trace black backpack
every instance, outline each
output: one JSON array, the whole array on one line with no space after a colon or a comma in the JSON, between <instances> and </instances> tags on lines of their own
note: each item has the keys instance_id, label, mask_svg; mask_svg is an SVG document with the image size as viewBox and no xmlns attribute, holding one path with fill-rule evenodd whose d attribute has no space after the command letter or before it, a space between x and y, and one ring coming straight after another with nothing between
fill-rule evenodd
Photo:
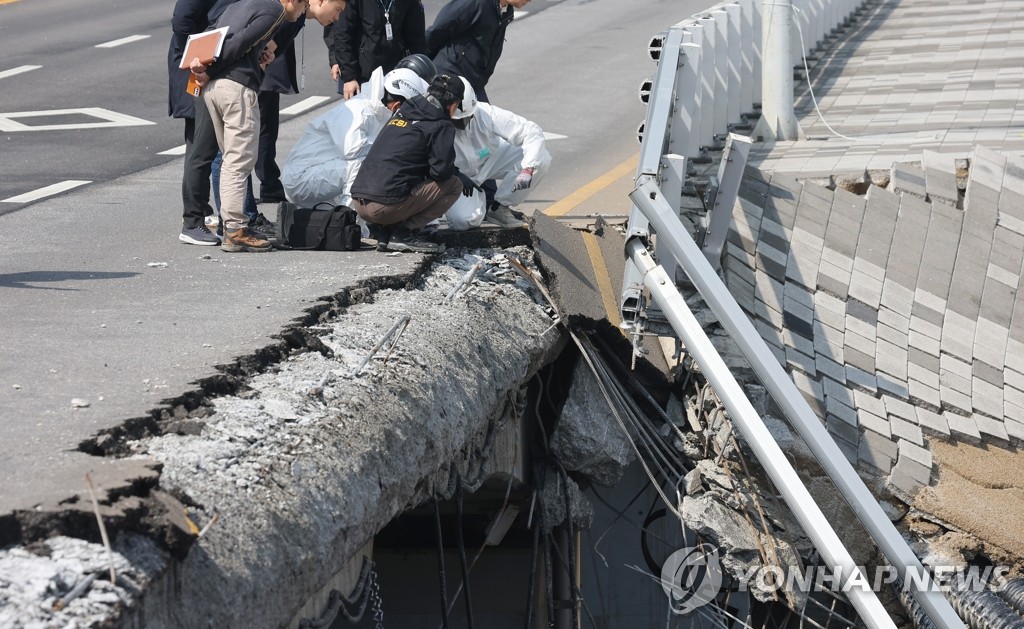
<instances>
[{"instance_id":1,"label":"black backpack","mask_svg":"<svg viewBox=\"0 0 1024 629\"><path fill-rule=\"evenodd\" d=\"M337 251L352 251L359 250L361 246L361 228L356 221L357 215L353 209L343 205L333 206L325 202L317 204L312 208L301 208L290 202L281 202L278 211L278 227L280 231L279 248Z\"/></svg>"}]
</instances>

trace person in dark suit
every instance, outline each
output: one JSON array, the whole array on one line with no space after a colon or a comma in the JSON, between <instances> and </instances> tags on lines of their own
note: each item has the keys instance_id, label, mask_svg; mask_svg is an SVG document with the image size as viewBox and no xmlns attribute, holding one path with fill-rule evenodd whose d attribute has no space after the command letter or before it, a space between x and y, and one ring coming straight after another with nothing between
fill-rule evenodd
<instances>
[{"instance_id":1,"label":"person in dark suit","mask_svg":"<svg viewBox=\"0 0 1024 629\"><path fill-rule=\"evenodd\" d=\"M432 57L439 73L447 73L465 77L475 90L478 101L489 102L485 88L502 53L506 29L514 18L514 9L520 9L526 6L530 0L451 0L440 12L426 34L428 52Z\"/></svg>"},{"instance_id":2,"label":"person in dark suit","mask_svg":"<svg viewBox=\"0 0 1024 629\"><path fill-rule=\"evenodd\" d=\"M396 68L397 63L407 55L426 52L424 8L419 0L350 0L339 21L325 31L324 38L328 45L329 59L334 79L338 81L339 91L346 100L359 93L361 83L367 82L375 69L380 66L385 74Z\"/></svg>"},{"instance_id":3,"label":"person in dark suit","mask_svg":"<svg viewBox=\"0 0 1024 629\"><path fill-rule=\"evenodd\" d=\"M275 36L275 40L278 44L275 60L267 67L260 88L258 99L260 111L260 131L258 157L255 168L255 173L260 182L259 202L265 203L285 201L284 189L280 179L282 173L276 162L277 148L280 120L280 95L285 94L298 94L300 89L296 67L295 36L302 29L304 20L300 21L283 25ZM266 222L260 213L253 219L259 222Z\"/></svg>"}]
</instances>

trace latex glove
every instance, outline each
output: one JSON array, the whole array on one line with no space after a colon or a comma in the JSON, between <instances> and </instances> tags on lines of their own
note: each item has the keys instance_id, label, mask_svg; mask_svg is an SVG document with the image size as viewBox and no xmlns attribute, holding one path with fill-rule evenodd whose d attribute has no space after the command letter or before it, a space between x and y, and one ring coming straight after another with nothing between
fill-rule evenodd
<instances>
[{"instance_id":1,"label":"latex glove","mask_svg":"<svg viewBox=\"0 0 1024 629\"><path fill-rule=\"evenodd\" d=\"M534 168L523 168L520 173L516 178L515 183L512 188L513 192L530 188L534 172Z\"/></svg>"},{"instance_id":2,"label":"latex glove","mask_svg":"<svg viewBox=\"0 0 1024 629\"><path fill-rule=\"evenodd\" d=\"M470 177L461 172L457 171L457 175L462 183L463 187L462 194L467 197L472 196L474 189L478 188L477 186Z\"/></svg>"}]
</instances>

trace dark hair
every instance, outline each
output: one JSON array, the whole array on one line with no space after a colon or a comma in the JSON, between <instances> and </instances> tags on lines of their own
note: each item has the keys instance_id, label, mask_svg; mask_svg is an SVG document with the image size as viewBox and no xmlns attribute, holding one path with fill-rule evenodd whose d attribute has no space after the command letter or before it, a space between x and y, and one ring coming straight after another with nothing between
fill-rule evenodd
<instances>
[{"instance_id":1,"label":"dark hair","mask_svg":"<svg viewBox=\"0 0 1024 629\"><path fill-rule=\"evenodd\" d=\"M462 81L459 77L446 74L442 74L435 77L429 86L427 94L434 97L444 109L448 109L451 104L461 102L464 95L464 87Z\"/></svg>"}]
</instances>

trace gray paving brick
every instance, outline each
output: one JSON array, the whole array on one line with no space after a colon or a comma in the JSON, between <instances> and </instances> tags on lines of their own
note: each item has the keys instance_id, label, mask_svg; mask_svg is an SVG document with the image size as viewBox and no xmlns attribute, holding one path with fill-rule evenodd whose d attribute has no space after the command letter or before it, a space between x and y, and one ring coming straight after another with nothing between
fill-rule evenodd
<instances>
[{"instance_id":1,"label":"gray paving brick","mask_svg":"<svg viewBox=\"0 0 1024 629\"><path fill-rule=\"evenodd\" d=\"M1003 387L1004 383L1004 372L979 360L973 362L973 376L987 382L996 387Z\"/></svg>"},{"instance_id":2,"label":"gray paving brick","mask_svg":"<svg viewBox=\"0 0 1024 629\"><path fill-rule=\"evenodd\" d=\"M883 397L887 412L891 416L895 416L911 422L916 422L916 411L914 406L901 399L890 396Z\"/></svg>"},{"instance_id":3,"label":"gray paving brick","mask_svg":"<svg viewBox=\"0 0 1024 629\"><path fill-rule=\"evenodd\" d=\"M971 396L973 375L971 366L947 354L943 354L940 360L940 383L945 386L956 390L968 396Z\"/></svg>"},{"instance_id":4,"label":"gray paving brick","mask_svg":"<svg viewBox=\"0 0 1024 629\"><path fill-rule=\"evenodd\" d=\"M907 440L917 445L923 445L923 435L919 426L898 417L890 416L889 420L892 433L896 437Z\"/></svg>"},{"instance_id":5,"label":"gray paving brick","mask_svg":"<svg viewBox=\"0 0 1024 629\"><path fill-rule=\"evenodd\" d=\"M997 387L986 381L975 377L972 381L972 401L974 410L993 417L1003 418L1003 392L1001 387Z\"/></svg>"},{"instance_id":6,"label":"gray paving brick","mask_svg":"<svg viewBox=\"0 0 1024 629\"><path fill-rule=\"evenodd\" d=\"M791 301L802 305L808 309L813 310L815 306L813 294L797 284L787 283L784 286L784 297Z\"/></svg>"},{"instance_id":7,"label":"gray paving brick","mask_svg":"<svg viewBox=\"0 0 1024 629\"><path fill-rule=\"evenodd\" d=\"M866 410L858 410L858 421L860 426L866 431L870 431L886 437L891 437L891 431L888 419L883 416L879 416Z\"/></svg>"},{"instance_id":8,"label":"gray paving brick","mask_svg":"<svg viewBox=\"0 0 1024 629\"><path fill-rule=\"evenodd\" d=\"M936 356L940 356L940 341L928 334L922 333L919 326L916 330L914 326L914 320L912 319L911 330L908 336L909 346L914 347Z\"/></svg>"},{"instance_id":9,"label":"gray paving brick","mask_svg":"<svg viewBox=\"0 0 1024 629\"><path fill-rule=\"evenodd\" d=\"M761 228L759 242L758 246L764 245L778 252L784 257L788 257L790 250L790 240L783 227L774 221L766 219L761 222Z\"/></svg>"},{"instance_id":10,"label":"gray paving brick","mask_svg":"<svg viewBox=\"0 0 1024 629\"><path fill-rule=\"evenodd\" d=\"M818 268L817 283L817 291L825 291L840 298L845 300L848 295L849 283L848 277L840 277L841 273L837 273L834 266L824 264Z\"/></svg>"},{"instance_id":11,"label":"gray paving brick","mask_svg":"<svg viewBox=\"0 0 1024 629\"><path fill-rule=\"evenodd\" d=\"M787 295L784 301L784 314L791 314L806 323L809 329L814 322L814 312L813 308L809 307L804 304L794 300Z\"/></svg>"},{"instance_id":12,"label":"gray paving brick","mask_svg":"<svg viewBox=\"0 0 1024 629\"><path fill-rule=\"evenodd\" d=\"M1003 383L1005 387L1011 387L1024 392L1024 375L1013 368L1007 367L1001 374L1003 378Z\"/></svg>"},{"instance_id":13,"label":"gray paving brick","mask_svg":"<svg viewBox=\"0 0 1024 629\"><path fill-rule=\"evenodd\" d=\"M891 470L888 482L889 487L912 498L922 488L929 485L931 469L908 458L898 460Z\"/></svg>"},{"instance_id":14,"label":"gray paving brick","mask_svg":"<svg viewBox=\"0 0 1024 629\"><path fill-rule=\"evenodd\" d=\"M943 311L937 311L930 308L919 301L913 305L912 312L912 316L922 320L936 327L940 328L939 334L941 334L941 328L943 324L944 316Z\"/></svg>"},{"instance_id":15,"label":"gray paving brick","mask_svg":"<svg viewBox=\"0 0 1024 629\"><path fill-rule=\"evenodd\" d=\"M851 424L830 414L827 418L826 423L827 430L837 441L837 445L840 440L851 445L859 444L860 438L860 431L857 426Z\"/></svg>"},{"instance_id":16,"label":"gray paving brick","mask_svg":"<svg viewBox=\"0 0 1024 629\"><path fill-rule=\"evenodd\" d=\"M974 353L974 344L973 340L976 334L976 325L975 321L951 310L947 310L942 331L942 338L940 342L941 351L955 356L963 361L972 361Z\"/></svg>"},{"instance_id":17,"label":"gray paving brick","mask_svg":"<svg viewBox=\"0 0 1024 629\"><path fill-rule=\"evenodd\" d=\"M974 419L983 439L994 438L1007 442L1011 440L1004 422L981 414L975 414Z\"/></svg>"},{"instance_id":18,"label":"gray paving brick","mask_svg":"<svg viewBox=\"0 0 1024 629\"><path fill-rule=\"evenodd\" d=\"M952 433L957 433L978 440L981 438L981 434L973 417L952 413L948 411L944 411L943 415L947 422Z\"/></svg>"},{"instance_id":19,"label":"gray paving brick","mask_svg":"<svg viewBox=\"0 0 1024 629\"><path fill-rule=\"evenodd\" d=\"M806 373L812 377L817 377L817 371L814 359L799 351L792 347L786 347L785 350L787 368L792 369L799 369Z\"/></svg>"},{"instance_id":20,"label":"gray paving brick","mask_svg":"<svg viewBox=\"0 0 1024 629\"><path fill-rule=\"evenodd\" d=\"M784 327L783 315L779 312L768 306L761 299L755 299L754 308L754 312L755 316L768 322L775 328L780 329Z\"/></svg>"},{"instance_id":21,"label":"gray paving brick","mask_svg":"<svg viewBox=\"0 0 1024 629\"><path fill-rule=\"evenodd\" d=\"M901 380L891 374L877 373L876 378L879 391L883 391L888 394L902 398L909 398L909 390L905 379Z\"/></svg>"},{"instance_id":22,"label":"gray paving brick","mask_svg":"<svg viewBox=\"0 0 1024 629\"><path fill-rule=\"evenodd\" d=\"M862 352L847 345L844 348L844 352L847 366L851 365L868 373L875 373L876 370L874 358L874 351L870 354Z\"/></svg>"},{"instance_id":23,"label":"gray paving brick","mask_svg":"<svg viewBox=\"0 0 1024 629\"><path fill-rule=\"evenodd\" d=\"M820 353L817 353L815 361L815 367L817 371L842 384L846 384L846 371L843 365Z\"/></svg>"},{"instance_id":24,"label":"gray paving brick","mask_svg":"<svg viewBox=\"0 0 1024 629\"><path fill-rule=\"evenodd\" d=\"M999 326L983 316L977 320L977 329L974 348L974 356L992 365L1000 367L1005 364L1005 352L1008 335L1006 328Z\"/></svg>"},{"instance_id":25,"label":"gray paving brick","mask_svg":"<svg viewBox=\"0 0 1024 629\"><path fill-rule=\"evenodd\" d=\"M916 347L911 346L908 350L908 358L909 362L935 374L937 379L940 368L940 357L928 353Z\"/></svg>"},{"instance_id":26,"label":"gray paving brick","mask_svg":"<svg viewBox=\"0 0 1024 629\"><path fill-rule=\"evenodd\" d=\"M780 282L784 281L786 276L787 256L786 254L766 245L763 240L758 243L756 250L757 268Z\"/></svg>"},{"instance_id":27,"label":"gray paving brick","mask_svg":"<svg viewBox=\"0 0 1024 629\"><path fill-rule=\"evenodd\" d=\"M925 185L925 175L923 170L910 164L904 163L898 163L893 165L891 173L891 185L894 190L902 193L911 194L923 200L927 193Z\"/></svg>"},{"instance_id":28,"label":"gray paving brick","mask_svg":"<svg viewBox=\"0 0 1024 629\"><path fill-rule=\"evenodd\" d=\"M845 273L851 273L853 269L854 260L852 256L843 253L832 248L826 241L826 246L822 249L821 262L830 264Z\"/></svg>"},{"instance_id":29,"label":"gray paving brick","mask_svg":"<svg viewBox=\"0 0 1024 629\"><path fill-rule=\"evenodd\" d=\"M999 253L991 258L992 263L1012 274L1019 275L1024 254L1024 236L1008 229L1001 225L996 225L992 235L992 250ZM1016 282L1011 282L1010 286L1017 286Z\"/></svg>"},{"instance_id":30,"label":"gray paving brick","mask_svg":"<svg viewBox=\"0 0 1024 629\"><path fill-rule=\"evenodd\" d=\"M865 389L873 394L877 392L877 380L875 375L862 370L849 363L845 368L847 384L855 389Z\"/></svg>"},{"instance_id":31,"label":"gray paving brick","mask_svg":"<svg viewBox=\"0 0 1024 629\"><path fill-rule=\"evenodd\" d=\"M941 340L941 329L940 325L933 323L918 316L912 314L910 320L910 328L911 334L915 331L936 341ZM937 356L937 351L933 353Z\"/></svg>"},{"instance_id":32,"label":"gray paving brick","mask_svg":"<svg viewBox=\"0 0 1024 629\"><path fill-rule=\"evenodd\" d=\"M890 344L895 345L901 348L906 348L908 343L908 337L906 333L899 332L888 326L880 323L876 331L877 335L876 340L876 344L884 340ZM877 344L876 351L877 353Z\"/></svg>"},{"instance_id":33,"label":"gray paving brick","mask_svg":"<svg viewBox=\"0 0 1024 629\"><path fill-rule=\"evenodd\" d=\"M1010 368L1020 373L1024 373L1024 344L1012 338L1008 338L1006 346L1005 365Z\"/></svg>"},{"instance_id":34,"label":"gray paving brick","mask_svg":"<svg viewBox=\"0 0 1024 629\"><path fill-rule=\"evenodd\" d=\"M912 313L912 309L914 301L914 292L907 289L888 278L883 282L882 305L880 309L880 318L882 312L887 310L898 316L907 320L907 325L909 330L909 318ZM888 324L896 328L892 323Z\"/></svg>"},{"instance_id":35,"label":"gray paving brick","mask_svg":"<svg viewBox=\"0 0 1024 629\"><path fill-rule=\"evenodd\" d=\"M1024 441L1024 422L1008 419L1004 423L1004 425L1010 438L1011 442L1019 442ZM1022 413L1024 413L1024 409L1022 409Z\"/></svg>"},{"instance_id":36,"label":"gray paving brick","mask_svg":"<svg viewBox=\"0 0 1024 629\"><path fill-rule=\"evenodd\" d=\"M908 386L911 400L920 406L925 405L937 410L941 408L940 386L937 374L929 374L935 376L934 381L917 379L911 374L908 378Z\"/></svg>"},{"instance_id":37,"label":"gray paving brick","mask_svg":"<svg viewBox=\"0 0 1024 629\"><path fill-rule=\"evenodd\" d=\"M1014 313L1017 291L1015 287L1008 286L999 281L989 278L984 284L984 288L981 295L979 309L985 318L1000 326L1009 328Z\"/></svg>"},{"instance_id":38,"label":"gray paving brick","mask_svg":"<svg viewBox=\"0 0 1024 629\"><path fill-rule=\"evenodd\" d=\"M755 296L777 312L781 314L784 310L783 290L784 290L783 284L764 274L757 274L755 280Z\"/></svg>"},{"instance_id":39,"label":"gray paving brick","mask_svg":"<svg viewBox=\"0 0 1024 629\"><path fill-rule=\"evenodd\" d=\"M952 155L936 153L925 149L922 157L923 167L926 183L926 187L929 197L933 202L940 201L953 206L957 205L959 195L957 188L955 159Z\"/></svg>"},{"instance_id":40,"label":"gray paving brick","mask_svg":"<svg viewBox=\"0 0 1024 629\"><path fill-rule=\"evenodd\" d=\"M875 353L875 333L876 329L872 326L868 326L855 318L847 316L847 327L844 339L844 345L873 357ZM869 335L865 337L865 333Z\"/></svg>"},{"instance_id":41,"label":"gray paving brick","mask_svg":"<svg viewBox=\"0 0 1024 629\"><path fill-rule=\"evenodd\" d=\"M956 409L962 413L969 413L973 412L973 403L972 396L963 394L962 392L947 386L940 386L940 394L944 408L949 407Z\"/></svg>"},{"instance_id":42,"label":"gray paving brick","mask_svg":"<svg viewBox=\"0 0 1024 629\"><path fill-rule=\"evenodd\" d=\"M932 453L928 449L905 440L898 441L898 459L906 457L930 469L933 465Z\"/></svg>"},{"instance_id":43,"label":"gray paving brick","mask_svg":"<svg viewBox=\"0 0 1024 629\"><path fill-rule=\"evenodd\" d=\"M885 436L868 432L862 436L859 451L860 460L879 470L884 474L888 474L898 455L898 448L897 444Z\"/></svg>"},{"instance_id":44,"label":"gray paving brick","mask_svg":"<svg viewBox=\"0 0 1024 629\"><path fill-rule=\"evenodd\" d=\"M815 310L815 335L819 334L819 325L824 331L830 343L841 345L844 341L845 333L845 315L835 313L825 308L819 308Z\"/></svg>"},{"instance_id":45,"label":"gray paving brick","mask_svg":"<svg viewBox=\"0 0 1024 629\"><path fill-rule=\"evenodd\" d=\"M1007 385L1001 389L1004 400L1004 408L1007 403L1011 404L1024 409L1024 391L1015 387Z\"/></svg>"},{"instance_id":46,"label":"gray paving brick","mask_svg":"<svg viewBox=\"0 0 1024 629\"><path fill-rule=\"evenodd\" d=\"M919 425L924 433L928 433L948 436L950 432L949 426L944 416L940 414L919 406L916 408Z\"/></svg>"},{"instance_id":47,"label":"gray paving brick","mask_svg":"<svg viewBox=\"0 0 1024 629\"><path fill-rule=\"evenodd\" d=\"M822 377L820 381L821 386L826 399L831 398L844 405L852 407L854 403L853 393L844 385L837 381L827 377Z\"/></svg>"},{"instance_id":48,"label":"gray paving brick","mask_svg":"<svg viewBox=\"0 0 1024 629\"><path fill-rule=\"evenodd\" d=\"M861 261L858 259L855 263L853 274L852 272L848 293L849 297L856 299L877 310L881 303L883 285L883 281L869 274L863 270L867 264L857 264Z\"/></svg>"}]
</instances>

